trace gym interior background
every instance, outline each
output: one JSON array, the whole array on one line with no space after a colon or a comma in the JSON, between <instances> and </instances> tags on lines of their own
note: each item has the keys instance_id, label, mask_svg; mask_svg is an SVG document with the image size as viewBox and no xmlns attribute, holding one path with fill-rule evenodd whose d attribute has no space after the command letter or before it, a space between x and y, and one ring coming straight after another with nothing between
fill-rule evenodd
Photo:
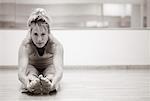
<instances>
[{"instance_id":1,"label":"gym interior background","mask_svg":"<svg viewBox=\"0 0 150 101\"><path fill-rule=\"evenodd\" d=\"M10 101L11 100L22 101L27 100L29 101L38 100L42 101L47 100L61 101L68 100L105 101L150 101L150 0L0 0L0 83L0 100ZM22 40L25 38L28 29L26 23L29 16L34 8L45 8L50 16L51 18L51 33L62 43L64 50L64 76L62 80L62 89L58 94L49 96L28 96L19 92L19 82L17 76L18 50Z\"/></svg>"}]
</instances>

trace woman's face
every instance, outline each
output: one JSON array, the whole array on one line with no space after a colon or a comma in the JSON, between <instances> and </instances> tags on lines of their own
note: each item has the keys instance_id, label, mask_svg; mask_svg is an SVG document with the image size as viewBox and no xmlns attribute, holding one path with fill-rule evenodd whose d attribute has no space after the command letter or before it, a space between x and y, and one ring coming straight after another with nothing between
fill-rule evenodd
<instances>
[{"instance_id":1,"label":"woman's face","mask_svg":"<svg viewBox=\"0 0 150 101\"><path fill-rule=\"evenodd\" d=\"M38 26L40 25L36 24L34 25L33 26L31 32L31 38L34 44L39 48L40 48L44 47L48 40L49 35L48 30L46 26L42 25Z\"/></svg>"}]
</instances>

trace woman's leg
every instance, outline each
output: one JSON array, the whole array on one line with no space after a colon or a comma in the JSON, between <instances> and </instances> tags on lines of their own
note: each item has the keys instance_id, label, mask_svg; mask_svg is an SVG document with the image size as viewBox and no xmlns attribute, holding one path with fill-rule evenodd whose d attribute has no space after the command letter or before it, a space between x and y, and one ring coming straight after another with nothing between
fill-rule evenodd
<instances>
[{"instance_id":1,"label":"woman's leg","mask_svg":"<svg viewBox=\"0 0 150 101\"><path fill-rule=\"evenodd\" d=\"M46 93L50 93L52 91L56 90L56 86L55 84L53 88L51 87L51 83L55 74L55 70L53 66L54 65L51 65L47 67L43 72L43 76L44 76L42 80L41 81L43 85L42 89L43 87L43 92Z\"/></svg>"},{"instance_id":2,"label":"woman's leg","mask_svg":"<svg viewBox=\"0 0 150 101\"><path fill-rule=\"evenodd\" d=\"M41 92L41 88L40 79L38 77L39 73L37 69L33 66L32 65L28 65L27 69L26 74L29 80L29 88L27 88L29 91L30 92L34 94L40 94ZM30 89L31 89L32 90L30 90Z\"/></svg>"}]
</instances>

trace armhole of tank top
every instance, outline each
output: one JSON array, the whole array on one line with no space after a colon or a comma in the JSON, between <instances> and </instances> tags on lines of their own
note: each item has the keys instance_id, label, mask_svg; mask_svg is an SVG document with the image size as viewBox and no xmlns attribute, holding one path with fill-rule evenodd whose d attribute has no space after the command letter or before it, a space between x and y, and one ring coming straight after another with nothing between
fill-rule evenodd
<instances>
[{"instance_id":1,"label":"armhole of tank top","mask_svg":"<svg viewBox=\"0 0 150 101\"><path fill-rule=\"evenodd\" d=\"M27 48L28 54L29 56L32 52L31 45L30 41L27 42L26 40L23 45L25 45L23 46Z\"/></svg>"}]
</instances>

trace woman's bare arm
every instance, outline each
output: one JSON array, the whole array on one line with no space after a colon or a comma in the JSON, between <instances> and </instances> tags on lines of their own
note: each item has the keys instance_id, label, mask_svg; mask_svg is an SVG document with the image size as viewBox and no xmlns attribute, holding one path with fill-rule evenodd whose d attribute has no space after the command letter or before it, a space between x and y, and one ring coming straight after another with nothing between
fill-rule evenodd
<instances>
[{"instance_id":1,"label":"woman's bare arm","mask_svg":"<svg viewBox=\"0 0 150 101\"><path fill-rule=\"evenodd\" d=\"M28 80L26 75L26 71L28 63L28 49L25 45L21 45L20 50L19 48L18 61L18 69L19 67L18 73L18 77L21 82L26 86L27 86Z\"/></svg>"},{"instance_id":2,"label":"woman's bare arm","mask_svg":"<svg viewBox=\"0 0 150 101\"><path fill-rule=\"evenodd\" d=\"M61 44L57 44L57 46L55 48L54 60L53 61L56 72L52 81L52 86L58 83L61 79L63 75L63 46L62 48Z\"/></svg>"}]
</instances>

